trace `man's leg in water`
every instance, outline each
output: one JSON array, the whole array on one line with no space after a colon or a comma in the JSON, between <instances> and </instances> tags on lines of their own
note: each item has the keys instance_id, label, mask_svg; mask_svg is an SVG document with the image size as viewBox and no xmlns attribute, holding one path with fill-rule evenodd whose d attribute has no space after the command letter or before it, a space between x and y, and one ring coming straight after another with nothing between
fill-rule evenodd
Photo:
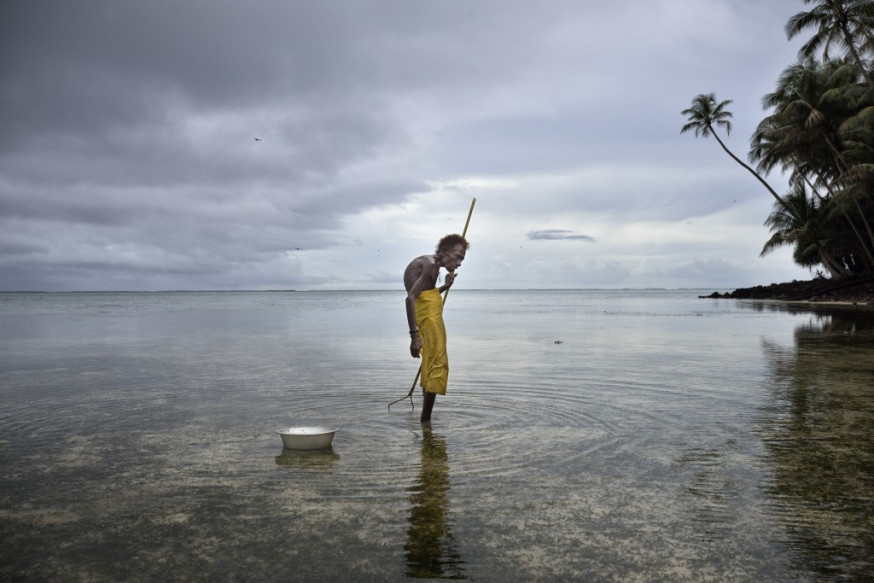
<instances>
[{"instance_id":1,"label":"man's leg in water","mask_svg":"<svg viewBox=\"0 0 874 583\"><path fill-rule=\"evenodd\" d=\"M424 392L423 409L420 420L422 422L430 422L432 410L435 402L436 397L436 393L428 392Z\"/></svg>"}]
</instances>

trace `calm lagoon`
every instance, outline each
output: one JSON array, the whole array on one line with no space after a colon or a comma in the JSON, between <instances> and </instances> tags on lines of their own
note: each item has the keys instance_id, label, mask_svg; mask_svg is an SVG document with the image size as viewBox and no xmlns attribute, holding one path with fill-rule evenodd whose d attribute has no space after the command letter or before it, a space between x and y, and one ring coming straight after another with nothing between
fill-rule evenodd
<instances>
[{"instance_id":1,"label":"calm lagoon","mask_svg":"<svg viewBox=\"0 0 874 583\"><path fill-rule=\"evenodd\" d=\"M0 578L10 581L388 581L432 577L493 581L866 581L874 570L874 317L870 310L700 298L698 291L452 291L445 310L451 367L449 393L437 399L431 426L418 423L421 396L386 407L409 391L419 363L409 356L402 292L233 292L0 294ZM330 449L312 452L284 451L277 430L296 424L329 424L340 428Z\"/></svg>"}]
</instances>

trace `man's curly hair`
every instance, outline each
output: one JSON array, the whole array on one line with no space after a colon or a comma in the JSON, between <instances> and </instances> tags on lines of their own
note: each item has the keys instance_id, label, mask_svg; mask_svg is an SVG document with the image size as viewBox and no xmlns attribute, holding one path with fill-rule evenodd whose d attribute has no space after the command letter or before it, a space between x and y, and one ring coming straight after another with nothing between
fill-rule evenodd
<instances>
[{"instance_id":1,"label":"man's curly hair","mask_svg":"<svg viewBox=\"0 0 874 583\"><path fill-rule=\"evenodd\" d=\"M466 251L469 247L469 243L462 235L456 234L448 234L441 239L437 245L436 250L437 253L445 253L455 246L461 244Z\"/></svg>"}]
</instances>

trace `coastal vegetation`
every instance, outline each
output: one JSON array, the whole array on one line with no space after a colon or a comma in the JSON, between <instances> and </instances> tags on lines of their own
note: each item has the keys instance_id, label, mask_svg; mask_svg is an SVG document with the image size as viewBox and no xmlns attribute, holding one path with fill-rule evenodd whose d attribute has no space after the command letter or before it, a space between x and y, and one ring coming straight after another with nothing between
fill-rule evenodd
<instances>
[{"instance_id":1,"label":"coastal vegetation","mask_svg":"<svg viewBox=\"0 0 874 583\"><path fill-rule=\"evenodd\" d=\"M812 34L799 50L797 62L790 64L779 77L774 91L763 96L762 105L768 115L759 123L752 136L746 163L728 148L717 132L731 133L731 100L719 100L714 93L698 94L682 113L688 119L680 133L693 132L695 136L714 137L725 152L760 182L774 199L773 210L764 221L772 234L762 248L762 256L782 246L792 246L794 261L822 278L841 281L874 275L874 0L802 0L812 8L789 17L784 29L789 40L807 32ZM789 190L781 195L765 179L776 168L789 175Z\"/></svg>"}]
</instances>

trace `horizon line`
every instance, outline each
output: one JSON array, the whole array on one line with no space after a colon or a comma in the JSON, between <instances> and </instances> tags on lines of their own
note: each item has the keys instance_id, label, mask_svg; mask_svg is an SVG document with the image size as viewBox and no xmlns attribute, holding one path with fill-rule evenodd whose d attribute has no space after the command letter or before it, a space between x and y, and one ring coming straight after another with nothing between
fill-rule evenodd
<instances>
[{"instance_id":1,"label":"horizon line","mask_svg":"<svg viewBox=\"0 0 874 583\"><path fill-rule=\"evenodd\" d=\"M274 289L192 289L138 290L36 290L0 290L0 294L40 294L113 293L117 294L130 293L291 293L305 293L334 292L346 293L351 292L404 292L403 288L365 289L356 288L340 289L304 289L276 288ZM732 286L725 286L718 288L708 287L628 287L616 288L594 287L566 287L522 288L468 288L455 290L456 292L473 291L615 291L696 291L713 289L728 289Z\"/></svg>"}]
</instances>

